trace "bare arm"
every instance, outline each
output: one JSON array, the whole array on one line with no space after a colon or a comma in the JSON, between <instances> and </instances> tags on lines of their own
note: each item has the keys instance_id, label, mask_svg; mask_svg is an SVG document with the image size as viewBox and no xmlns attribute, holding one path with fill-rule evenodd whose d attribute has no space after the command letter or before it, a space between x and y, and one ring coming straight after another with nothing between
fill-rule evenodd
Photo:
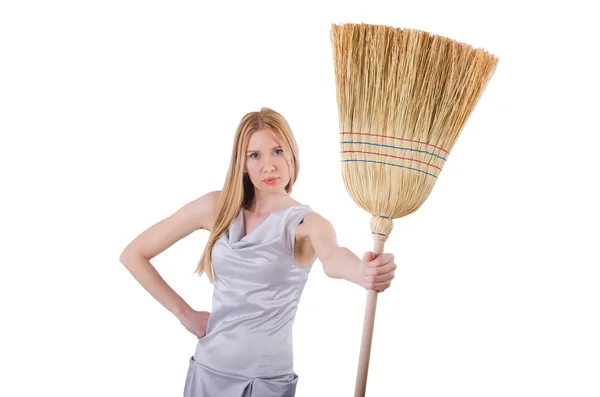
<instances>
[{"instance_id":1,"label":"bare arm","mask_svg":"<svg viewBox=\"0 0 600 397\"><path fill-rule=\"evenodd\" d=\"M201 229L210 230L212 226L213 216L220 192L216 191L207 194L183 206L173 214L150 227L129 243L120 256L120 261L133 276L142 286L147 291L164 307L179 318L191 311L190 307L165 281L150 262L151 259L194 231Z\"/></svg>"},{"instance_id":2,"label":"bare arm","mask_svg":"<svg viewBox=\"0 0 600 397\"><path fill-rule=\"evenodd\" d=\"M306 233L306 237L309 238L317 256L322 263L325 274L332 278L344 279L352 282L360 286L364 286L360 265L361 259L346 247L340 247L337 243L337 237L334 229L330 222L315 212L311 212L305 217L304 221Z\"/></svg>"},{"instance_id":3,"label":"bare arm","mask_svg":"<svg viewBox=\"0 0 600 397\"><path fill-rule=\"evenodd\" d=\"M323 264L323 268L326 275L332 278L344 279L352 282L367 289L372 289L382 292L389 287L394 276L396 265L392 254L383 254L378 257L368 250L361 259L347 248L338 246L336 234L332 224L317 213L312 212L307 215L304 220L305 227L301 230L299 238L309 238L317 256Z\"/></svg>"}]
</instances>

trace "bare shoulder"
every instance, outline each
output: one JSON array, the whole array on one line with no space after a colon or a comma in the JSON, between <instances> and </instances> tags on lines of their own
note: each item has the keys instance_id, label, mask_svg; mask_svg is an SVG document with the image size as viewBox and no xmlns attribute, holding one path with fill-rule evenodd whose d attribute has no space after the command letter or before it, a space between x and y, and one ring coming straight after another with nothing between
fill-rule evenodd
<instances>
[{"instance_id":1,"label":"bare shoulder","mask_svg":"<svg viewBox=\"0 0 600 397\"><path fill-rule=\"evenodd\" d=\"M178 215L182 220L187 219L197 228L193 230L201 229L210 231L212 228L215 212L222 191L212 191L188 203L175 212L172 216Z\"/></svg>"},{"instance_id":2,"label":"bare shoulder","mask_svg":"<svg viewBox=\"0 0 600 397\"><path fill-rule=\"evenodd\" d=\"M298 227L296 233L296 239L302 239L309 238L313 234L320 231L327 232L332 232L334 233L332 224L325 218L317 212L312 211L307 214L304 218L302 223Z\"/></svg>"},{"instance_id":3,"label":"bare shoulder","mask_svg":"<svg viewBox=\"0 0 600 397\"><path fill-rule=\"evenodd\" d=\"M207 230L211 230L215 211L221 192L219 191L212 191L185 204L171 215L149 227L128 244L121 255L122 258L131 254L142 255L148 259L151 259L194 231L202 229Z\"/></svg>"},{"instance_id":4,"label":"bare shoulder","mask_svg":"<svg viewBox=\"0 0 600 397\"><path fill-rule=\"evenodd\" d=\"M305 217L303 222L297 227L296 239L300 246L302 246L306 252L313 252L324 264L339 247L336 233L331 222L316 212L310 212Z\"/></svg>"}]
</instances>

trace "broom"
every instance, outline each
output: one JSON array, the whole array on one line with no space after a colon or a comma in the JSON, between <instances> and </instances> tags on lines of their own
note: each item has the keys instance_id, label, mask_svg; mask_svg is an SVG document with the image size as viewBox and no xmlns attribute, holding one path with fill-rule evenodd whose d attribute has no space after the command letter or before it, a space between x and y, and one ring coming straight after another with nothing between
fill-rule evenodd
<instances>
[{"instance_id":1,"label":"broom","mask_svg":"<svg viewBox=\"0 0 600 397\"><path fill-rule=\"evenodd\" d=\"M374 253L378 256L383 253L385 242L393 229L393 220L414 213L428 197L459 135L495 70L498 58L481 49L424 31L365 24L333 24L331 32L337 95L343 180L348 193L358 206L372 214L370 225L374 242ZM355 397L363 397L365 393L378 292L368 290L355 392Z\"/></svg>"}]
</instances>

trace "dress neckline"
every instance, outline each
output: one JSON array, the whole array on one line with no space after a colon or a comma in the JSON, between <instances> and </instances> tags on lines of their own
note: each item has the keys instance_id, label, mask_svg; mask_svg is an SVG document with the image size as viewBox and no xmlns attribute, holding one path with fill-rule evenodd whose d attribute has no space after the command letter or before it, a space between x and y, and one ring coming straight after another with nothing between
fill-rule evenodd
<instances>
[{"instance_id":1,"label":"dress neckline","mask_svg":"<svg viewBox=\"0 0 600 397\"><path fill-rule=\"evenodd\" d=\"M296 207L303 207L306 205L301 204L299 205L294 205L277 209L272 211L261 221L249 232L245 234L245 221L243 212L243 208L239 210L241 211L237 218L241 218L240 223L240 240L244 239L249 236L250 236L258 229L266 223L272 215L278 212L288 209Z\"/></svg>"}]
</instances>

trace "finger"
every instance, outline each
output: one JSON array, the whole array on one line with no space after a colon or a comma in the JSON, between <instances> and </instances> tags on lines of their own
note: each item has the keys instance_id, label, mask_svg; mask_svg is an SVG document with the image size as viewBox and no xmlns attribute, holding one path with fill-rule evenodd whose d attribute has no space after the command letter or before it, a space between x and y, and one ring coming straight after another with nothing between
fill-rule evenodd
<instances>
[{"instance_id":1,"label":"finger","mask_svg":"<svg viewBox=\"0 0 600 397\"><path fill-rule=\"evenodd\" d=\"M386 274L390 272L395 271L397 267L395 263L390 263L388 264L375 267L370 267L365 270L365 275L377 275Z\"/></svg>"},{"instance_id":2,"label":"finger","mask_svg":"<svg viewBox=\"0 0 600 397\"><path fill-rule=\"evenodd\" d=\"M379 292L382 292L386 290L386 289L390 287L391 283L387 282L383 283L375 283L374 288L376 290Z\"/></svg>"},{"instance_id":3,"label":"finger","mask_svg":"<svg viewBox=\"0 0 600 397\"><path fill-rule=\"evenodd\" d=\"M380 266L385 265L394 261L394 256L391 254L383 254L374 258L368 263L368 267L376 267Z\"/></svg>"},{"instance_id":4,"label":"finger","mask_svg":"<svg viewBox=\"0 0 600 397\"><path fill-rule=\"evenodd\" d=\"M395 258L393 254L387 253L383 253L385 254L382 254L378 257L380 261L381 264L384 265L388 263L393 262Z\"/></svg>"},{"instance_id":5,"label":"finger","mask_svg":"<svg viewBox=\"0 0 600 397\"><path fill-rule=\"evenodd\" d=\"M389 279L385 279L385 281L374 281L366 280L363 282L364 288L372 290L379 290L387 288L391 285L392 279L387 278Z\"/></svg>"},{"instance_id":6,"label":"finger","mask_svg":"<svg viewBox=\"0 0 600 397\"><path fill-rule=\"evenodd\" d=\"M375 259L375 255L373 252L369 251L368 251L364 253L363 257L363 261L368 264L369 263L374 259Z\"/></svg>"},{"instance_id":7,"label":"finger","mask_svg":"<svg viewBox=\"0 0 600 397\"><path fill-rule=\"evenodd\" d=\"M391 281L395 275L393 271L388 273L380 275L376 275L366 276L365 278L367 282L378 283L382 283L386 282Z\"/></svg>"}]
</instances>

